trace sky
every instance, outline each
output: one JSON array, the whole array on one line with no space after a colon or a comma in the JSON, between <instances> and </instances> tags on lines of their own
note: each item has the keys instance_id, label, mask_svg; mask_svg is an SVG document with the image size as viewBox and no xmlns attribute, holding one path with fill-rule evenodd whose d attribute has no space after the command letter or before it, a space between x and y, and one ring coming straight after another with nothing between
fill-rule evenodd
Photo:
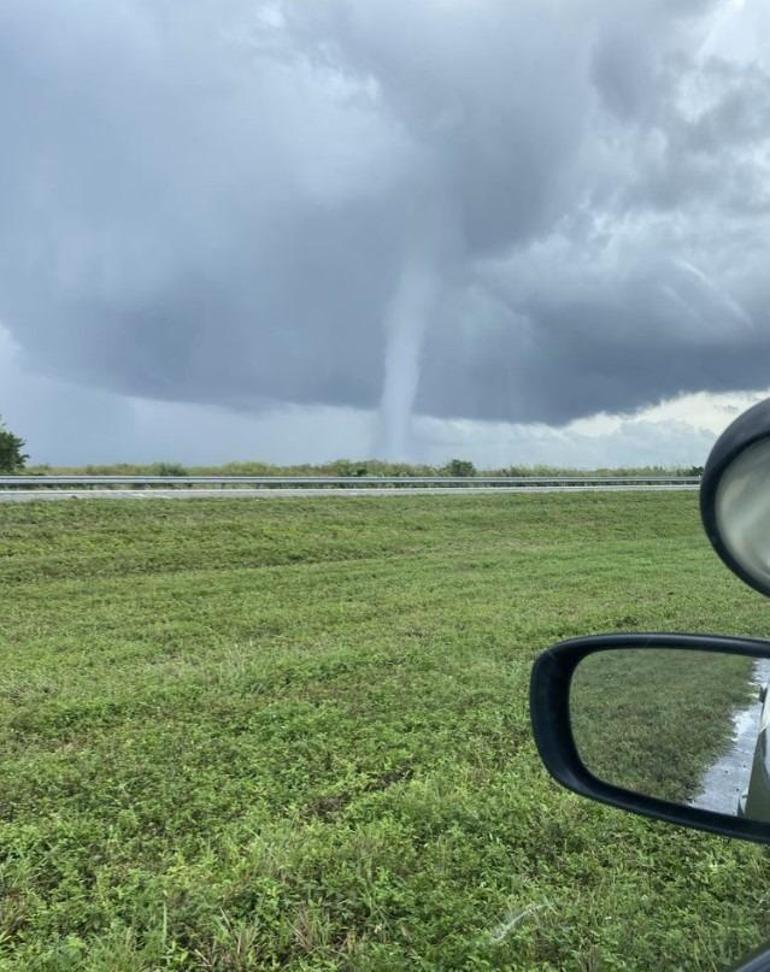
<instances>
[{"instance_id":1,"label":"sky","mask_svg":"<svg viewBox=\"0 0 770 972\"><path fill-rule=\"evenodd\" d=\"M746 406L770 393L770 234L770 9L757 0L642 0L316 0L312 3L236 0L4 0L0 19L0 413L35 461L59 464L164 460L203 464L250 458L283 463L375 456L439 463L458 455L485 467L541 463L576 466L702 464L716 435Z\"/></svg>"}]
</instances>

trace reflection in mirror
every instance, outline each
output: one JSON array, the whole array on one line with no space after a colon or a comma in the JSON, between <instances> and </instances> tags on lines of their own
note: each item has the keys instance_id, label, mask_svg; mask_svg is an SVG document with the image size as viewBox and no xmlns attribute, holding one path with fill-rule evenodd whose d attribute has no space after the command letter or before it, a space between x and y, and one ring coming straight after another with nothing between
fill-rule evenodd
<instances>
[{"instance_id":1,"label":"reflection in mirror","mask_svg":"<svg viewBox=\"0 0 770 972\"><path fill-rule=\"evenodd\" d=\"M767 501L767 485L770 472L770 440L762 439L742 452L722 473L715 501L716 520L720 535L730 553L740 565L760 586L760 590L767 590L770 585L770 505Z\"/></svg>"},{"instance_id":2,"label":"reflection in mirror","mask_svg":"<svg viewBox=\"0 0 770 972\"><path fill-rule=\"evenodd\" d=\"M770 699L765 702L765 687L770 678L770 660L721 653L684 650L623 648L597 652L586 657L574 672L570 696L570 713L574 739L583 762L594 776L617 787L669 801L770 823L770 757L767 734L770 717Z\"/></svg>"}]
</instances>

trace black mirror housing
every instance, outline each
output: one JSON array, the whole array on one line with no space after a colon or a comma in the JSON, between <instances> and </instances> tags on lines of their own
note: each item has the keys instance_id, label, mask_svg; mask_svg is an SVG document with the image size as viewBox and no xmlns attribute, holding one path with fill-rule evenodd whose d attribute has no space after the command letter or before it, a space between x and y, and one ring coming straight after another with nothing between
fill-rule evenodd
<instances>
[{"instance_id":1,"label":"black mirror housing","mask_svg":"<svg viewBox=\"0 0 770 972\"><path fill-rule=\"evenodd\" d=\"M692 828L761 843L770 843L770 823L675 803L613 785L594 776L584 763L575 741L570 710L570 695L573 676L579 664L589 655L616 649L694 651L747 656L754 659L770 659L770 641L707 635L655 633L616 633L572 639L552 646L537 658L532 670L530 686L530 708L534 736L539 753L547 769L559 783L578 794L631 812Z\"/></svg>"}]
</instances>

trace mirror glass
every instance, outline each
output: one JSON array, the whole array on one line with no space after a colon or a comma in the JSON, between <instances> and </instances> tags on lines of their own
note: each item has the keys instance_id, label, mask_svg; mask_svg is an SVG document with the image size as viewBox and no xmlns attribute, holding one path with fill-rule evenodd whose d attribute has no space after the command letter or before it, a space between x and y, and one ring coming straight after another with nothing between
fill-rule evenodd
<instances>
[{"instance_id":1,"label":"mirror glass","mask_svg":"<svg viewBox=\"0 0 770 972\"><path fill-rule=\"evenodd\" d=\"M586 657L574 671L570 697L570 713L574 738L583 763L599 779L621 788L672 802L770 823L770 757L766 732L770 721L770 699L765 703L766 687L770 677L770 659L695 650L624 648L597 652Z\"/></svg>"},{"instance_id":2,"label":"mirror glass","mask_svg":"<svg viewBox=\"0 0 770 972\"><path fill-rule=\"evenodd\" d=\"M770 590L770 439L763 439L743 451L722 473L715 499L715 512L717 527L725 545L738 563L766 590Z\"/></svg>"}]
</instances>

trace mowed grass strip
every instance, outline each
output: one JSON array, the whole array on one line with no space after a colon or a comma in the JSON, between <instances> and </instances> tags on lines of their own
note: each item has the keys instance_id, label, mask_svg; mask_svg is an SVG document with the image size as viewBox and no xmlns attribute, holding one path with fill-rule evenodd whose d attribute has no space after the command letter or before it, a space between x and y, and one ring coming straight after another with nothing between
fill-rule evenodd
<instances>
[{"instance_id":1,"label":"mowed grass strip","mask_svg":"<svg viewBox=\"0 0 770 972\"><path fill-rule=\"evenodd\" d=\"M98 501L0 506L0 968L106 972L177 969L523 970L721 969L767 935L770 870L763 849L653 823L581 800L552 784L538 762L529 727L527 691L532 658L556 639L613 629L722 631L762 636L769 630L766 603L730 576L711 553L698 522L695 493L609 493L249 501Z\"/></svg>"}]
</instances>

